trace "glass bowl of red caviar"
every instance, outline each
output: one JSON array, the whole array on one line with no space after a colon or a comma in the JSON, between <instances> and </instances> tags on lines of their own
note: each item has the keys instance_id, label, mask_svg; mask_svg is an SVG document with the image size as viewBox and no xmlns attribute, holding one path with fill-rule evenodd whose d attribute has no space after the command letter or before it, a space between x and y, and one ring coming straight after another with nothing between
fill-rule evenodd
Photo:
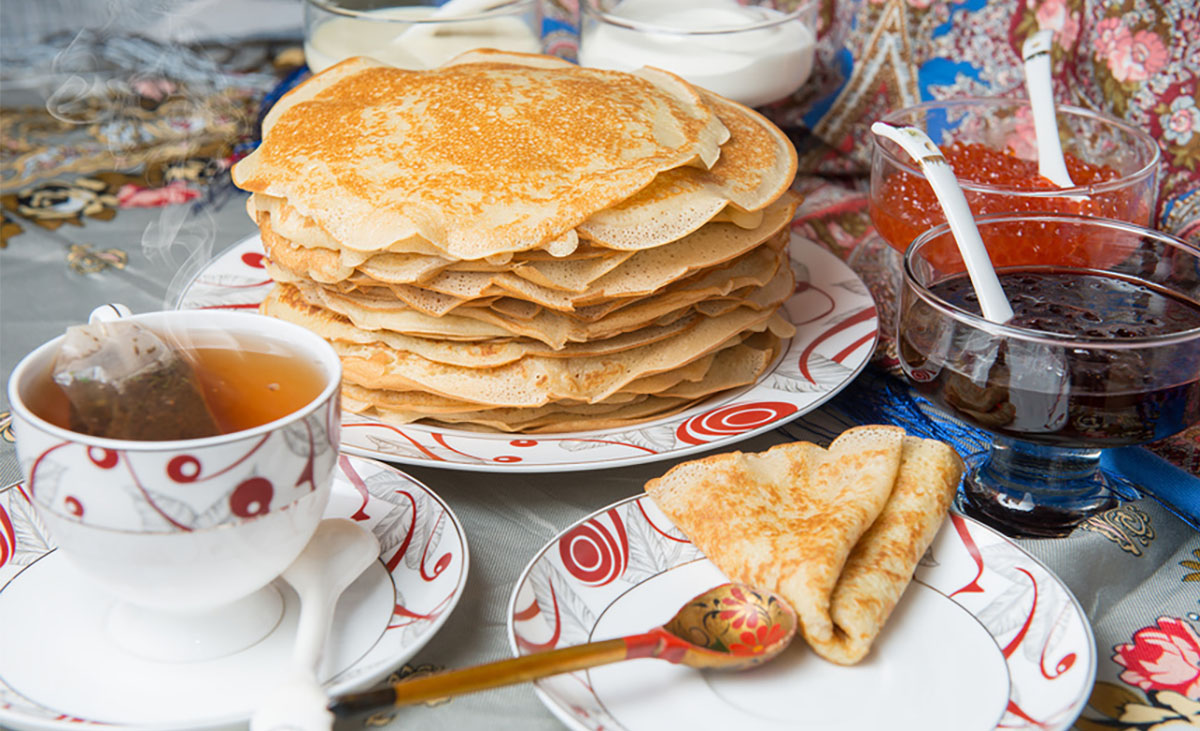
<instances>
[{"instance_id":1,"label":"glass bowl of red caviar","mask_svg":"<svg viewBox=\"0 0 1200 731\"><path fill-rule=\"evenodd\" d=\"M1023 99L967 98L923 103L886 114L884 122L913 125L927 132L952 166L974 215L1006 213L1058 213L1108 218L1149 226L1155 213L1160 151L1152 136L1124 122L1093 111L1071 106L1057 106L1057 120L1067 168L1076 186L1062 189L1038 175L1037 146L1029 102ZM894 142L875 136L873 142L869 211L879 236L898 251L904 251L918 235L946 221L924 174ZM1063 252L1082 247L1080 240L1032 236L1008 242L992 252L994 266L1004 266L1009 256L1025 257L1024 250L1033 245L1056 262ZM952 244L944 255L954 256ZM928 256L939 257L939 252L929 250Z\"/></svg>"},{"instance_id":2,"label":"glass bowl of red caviar","mask_svg":"<svg viewBox=\"0 0 1200 731\"><path fill-rule=\"evenodd\" d=\"M914 389L957 417L991 434L990 448L966 458L968 469L959 495L962 510L1012 535L1055 536L1066 534L1088 517L1115 505L1118 497L1135 495L1121 478L1101 469L1102 450L1161 440L1200 421L1200 248L1168 234L1120 221L1098 217L1026 212L975 217L978 230L992 260L1004 260L996 274L1015 315L1003 325L984 319L961 257L944 257L944 247L956 248L948 226L941 225L918 236L905 253L895 329L900 366ZM1071 249L1038 246L1065 238L1081 242ZM1013 240L1029 244L1014 251Z\"/></svg>"}]
</instances>

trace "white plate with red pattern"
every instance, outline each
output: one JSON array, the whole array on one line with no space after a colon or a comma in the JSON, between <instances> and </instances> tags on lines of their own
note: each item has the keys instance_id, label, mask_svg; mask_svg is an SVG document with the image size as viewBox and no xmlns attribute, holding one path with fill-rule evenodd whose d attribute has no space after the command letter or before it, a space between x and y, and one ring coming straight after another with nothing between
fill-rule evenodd
<instances>
[{"instance_id":1,"label":"white plate with red pattern","mask_svg":"<svg viewBox=\"0 0 1200 731\"><path fill-rule=\"evenodd\" d=\"M1069 729L1087 703L1097 666L1093 635L1083 611L1068 589L1043 565L1003 535L967 517L951 513L867 658L852 667L837 666L813 654L800 637L772 663L739 673L700 671L654 659L639 659L543 679L535 684L539 697L560 720L576 731L639 731L663 728L864 731L992 730L1010 728ZM527 566L513 593L508 614L510 644L517 655L639 633L666 622L688 599L727 580L645 496L623 500L576 523L549 543Z\"/></svg>"},{"instance_id":2,"label":"white plate with red pattern","mask_svg":"<svg viewBox=\"0 0 1200 731\"><path fill-rule=\"evenodd\" d=\"M793 234L789 251L797 285L783 309L798 331L776 364L753 385L714 397L678 414L633 426L603 430L527 436L473 431L417 424L396 426L346 412L343 417L342 449L351 453L408 464L480 471L551 472L616 467L678 457L735 443L781 425L819 407L847 385L866 365L877 341L878 323L875 304L865 285L847 265L819 245ZM209 308L254 310L274 284L263 268L264 253L259 236L252 236L220 254L186 286L177 304L181 309Z\"/></svg>"},{"instance_id":3,"label":"white plate with red pattern","mask_svg":"<svg viewBox=\"0 0 1200 731\"><path fill-rule=\"evenodd\" d=\"M249 649L213 660L169 663L137 658L116 647L102 627L106 606L113 601L62 561L18 483L0 489L0 684L0 728L54 730L103 726L150 731L243 728L255 706L286 675L298 609L296 595L280 579L276 584L284 599L284 615L274 631ZM365 689L394 672L434 636L463 594L468 568L466 533L447 505L425 486L390 466L375 461L341 455L326 516L357 519L381 540L381 558L351 585L338 603L321 676L330 694Z\"/></svg>"}]
</instances>

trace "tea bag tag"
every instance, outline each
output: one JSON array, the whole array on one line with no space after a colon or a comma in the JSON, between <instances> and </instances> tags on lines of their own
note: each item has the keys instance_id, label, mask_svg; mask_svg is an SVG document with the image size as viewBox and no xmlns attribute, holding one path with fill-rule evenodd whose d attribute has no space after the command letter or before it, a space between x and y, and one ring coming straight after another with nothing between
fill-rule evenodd
<instances>
[{"instance_id":1,"label":"tea bag tag","mask_svg":"<svg viewBox=\"0 0 1200 731\"><path fill-rule=\"evenodd\" d=\"M109 303L96 308L90 314L88 320L89 325L110 322L117 319L132 317L132 311L127 306L117 303Z\"/></svg>"}]
</instances>

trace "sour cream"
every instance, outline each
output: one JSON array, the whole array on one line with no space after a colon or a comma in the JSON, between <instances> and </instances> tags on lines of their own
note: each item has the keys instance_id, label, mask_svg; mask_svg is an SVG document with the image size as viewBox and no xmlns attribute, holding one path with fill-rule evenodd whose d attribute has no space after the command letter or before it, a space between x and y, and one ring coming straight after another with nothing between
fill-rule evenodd
<instances>
[{"instance_id":1,"label":"sour cream","mask_svg":"<svg viewBox=\"0 0 1200 731\"><path fill-rule=\"evenodd\" d=\"M411 6L390 8L360 13L362 17L333 17L319 23L307 35L304 47L307 64L314 73L352 56L368 56L401 68L418 69L432 68L465 51L482 48L528 53L540 53L540 41L528 23L518 16L498 16L462 21L447 21L432 27L409 22L431 17L434 7Z\"/></svg>"},{"instance_id":2,"label":"sour cream","mask_svg":"<svg viewBox=\"0 0 1200 731\"><path fill-rule=\"evenodd\" d=\"M578 60L585 66L629 71L647 65L674 72L696 85L750 106L758 106L787 97L799 89L811 74L816 41L811 22L804 13L789 20L787 14L768 8L738 5L735 0L624 0L605 13L617 22L611 22L589 11L584 18Z\"/></svg>"}]
</instances>

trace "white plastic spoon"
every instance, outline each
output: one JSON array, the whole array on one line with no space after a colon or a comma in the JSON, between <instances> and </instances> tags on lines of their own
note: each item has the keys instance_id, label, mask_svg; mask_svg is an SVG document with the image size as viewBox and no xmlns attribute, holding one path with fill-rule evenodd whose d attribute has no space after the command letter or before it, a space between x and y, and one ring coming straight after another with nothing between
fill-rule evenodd
<instances>
[{"instance_id":1,"label":"white plastic spoon","mask_svg":"<svg viewBox=\"0 0 1200 731\"><path fill-rule=\"evenodd\" d=\"M340 518L322 520L303 553L282 573L283 578L297 591L301 604L289 675L267 698L250 719L250 731L327 731L332 728L333 716L327 707L330 699L316 678L316 669L327 637L335 606L340 595L369 565L378 559L380 548L378 541L372 533L353 521Z\"/></svg>"},{"instance_id":2,"label":"white plastic spoon","mask_svg":"<svg viewBox=\"0 0 1200 731\"><path fill-rule=\"evenodd\" d=\"M952 233L965 262L968 274L979 299L983 315L989 321L1003 323L1012 318L1013 311L994 269L962 190L941 151L921 129L907 125L895 125L884 122L875 122L871 128L872 132L895 142L919 164L940 203Z\"/></svg>"},{"instance_id":3,"label":"white plastic spoon","mask_svg":"<svg viewBox=\"0 0 1200 731\"><path fill-rule=\"evenodd\" d=\"M1023 45L1022 51L1026 81L1026 89L1031 105L1034 122L1038 156L1039 174L1060 187L1071 187L1075 186L1066 167L1057 125L1051 77L1051 50L1054 30L1040 30L1029 37Z\"/></svg>"}]
</instances>

